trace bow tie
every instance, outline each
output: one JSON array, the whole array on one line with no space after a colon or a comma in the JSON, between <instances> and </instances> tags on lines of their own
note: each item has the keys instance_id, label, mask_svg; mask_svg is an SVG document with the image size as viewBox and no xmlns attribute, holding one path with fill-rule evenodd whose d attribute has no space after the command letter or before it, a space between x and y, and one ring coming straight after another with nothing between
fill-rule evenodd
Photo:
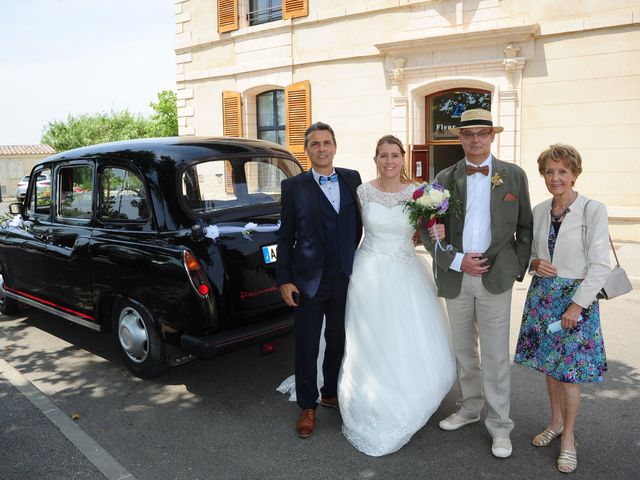
<instances>
[{"instance_id":1,"label":"bow tie","mask_svg":"<svg viewBox=\"0 0 640 480\"><path fill-rule=\"evenodd\" d=\"M488 175L489 171L489 166L487 165L481 167L477 167L469 165L466 165L466 172L468 176L472 175L476 173L480 173L486 176Z\"/></svg>"},{"instance_id":2,"label":"bow tie","mask_svg":"<svg viewBox=\"0 0 640 480\"><path fill-rule=\"evenodd\" d=\"M324 185L329 182L336 182L338 181L338 177L336 172L335 172L331 174L333 175L327 176L319 176L319 180L318 180L320 185Z\"/></svg>"}]
</instances>

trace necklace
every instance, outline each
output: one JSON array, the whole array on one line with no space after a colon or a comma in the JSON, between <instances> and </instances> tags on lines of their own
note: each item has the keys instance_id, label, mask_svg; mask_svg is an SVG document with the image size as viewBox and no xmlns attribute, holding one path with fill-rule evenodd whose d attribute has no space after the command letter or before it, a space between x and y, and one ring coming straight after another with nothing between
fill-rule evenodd
<instances>
[{"instance_id":1,"label":"necklace","mask_svg":"<svg viewBox=\"0 0 640 480\"><path fill-rule=\"evenodd\" d=\"M561 223L566 213L570 211L569 207L565 208L560 214L555 214L552 209L550 213L551 215L551 219L552 223Z\"/></svg>"},{"instance_id":2,"label":"necklace","mask_svg":"<svg viewBox=\"0 0 640 480\"><path fill-rule=\"evenodd\" d=\"M558 214L554 213L554 211L553 202L552 204L550 212L552 222L555 223L561 223L565 215L570 211L570 207L577 197L577 193L575 191L574 193L571 200L567 206L568 207L564 208L562 212Z\"/></svg>"}]
</instances>

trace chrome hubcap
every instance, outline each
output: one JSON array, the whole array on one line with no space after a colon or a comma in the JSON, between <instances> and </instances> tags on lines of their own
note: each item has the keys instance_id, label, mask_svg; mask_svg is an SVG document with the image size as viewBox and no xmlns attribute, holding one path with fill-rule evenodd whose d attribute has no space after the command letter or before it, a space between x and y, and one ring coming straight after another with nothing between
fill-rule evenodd
<instances>
[{"instance_id":1,"label":"chrome hubcap","mask_svg":"<svg viewBox=\"0 0 640 480\"><path fill-rule=\"evenodd\" d=\"M149 336L143 320L140 314L134 308L128 307L121 311L118 323L118 333L119 341L123 349L129 358L136 363L143 363L149 354Z\"/></svg>"},{"instance_id":2,"label":"chrome hubcap","mask_svg":"<svg viewBox=\"0 0 640 480\"><path fill-rule=\"evenodd\" d=\"M4 282L3 277L4 276L0 275L0 305L4 304L6 300L6 296L4 286Z\"/></svg>"}]
</instances>

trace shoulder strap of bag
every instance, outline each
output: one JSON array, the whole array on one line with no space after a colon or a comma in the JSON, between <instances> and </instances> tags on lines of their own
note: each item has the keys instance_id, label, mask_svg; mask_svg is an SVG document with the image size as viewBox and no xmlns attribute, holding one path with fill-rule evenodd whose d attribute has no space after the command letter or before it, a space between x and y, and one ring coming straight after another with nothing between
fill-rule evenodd
<instances>
[{"instance_id":1,"label":"shoulder strap of bag","mask_svg":"<svg viewBox=\"0 0 640 480\"><path fill-rule=\"evenodd\" d=\"M586 215L587 207L591 200L588 200L584 206L583 215L583 223L582 227L583 233L583 240L584 238L583 244L585 252L585 258L588 259L588 254L587 231L587 220ZM614 247L612 241L610 234L609 236L609 241L617 266L620 267L620 264Z\"/></svg>"}]
</instances>

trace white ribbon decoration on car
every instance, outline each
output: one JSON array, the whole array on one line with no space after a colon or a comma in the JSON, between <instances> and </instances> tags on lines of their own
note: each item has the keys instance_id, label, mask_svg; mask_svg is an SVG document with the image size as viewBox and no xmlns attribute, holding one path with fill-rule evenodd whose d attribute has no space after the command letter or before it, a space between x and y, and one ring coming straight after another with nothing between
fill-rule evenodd
<instances>
[{"instance_id":1,"label":"white ribbon decoration on car","mask_svg":"<svg viewBox=\"0 0 640 480\"><path fill-rule=\"evenodd\" d=\"M242 227L236 226L227 226L209 225L204 230L206 237L215 241L220 235L232 233L241 233L244 238L251 240L250 235L254 232L273 232L279 230L280 226L280 221L276 224L262 224L260 225L250 222Z\"/></svg>"},{"instance_id":2,"label":"white ribbon decoration on car","mask_svg":"<svg viewBox=\"0 0 640 480\"><path fill-rule=\"evenodd\" d=\"M16 215L12 219L7 222L7 226L10 227L16 228L20 228L22 229L24 227L22 218L20 214Z\"/></svg>"}]
</instances>

